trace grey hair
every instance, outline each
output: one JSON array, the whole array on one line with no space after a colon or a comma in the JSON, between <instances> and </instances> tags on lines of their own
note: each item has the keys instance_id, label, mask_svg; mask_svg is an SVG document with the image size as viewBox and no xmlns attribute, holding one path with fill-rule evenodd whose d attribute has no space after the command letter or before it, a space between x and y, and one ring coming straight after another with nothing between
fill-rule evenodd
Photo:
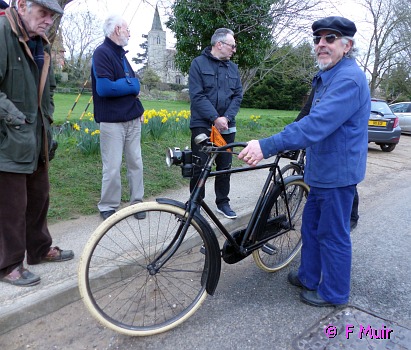
<instances>
[{"instance_id":1,"label":"grey hair","mask_svg":"<svg viewBox=\"0 0 411 350\"><path fill-rule=\"evenodd\" d=\"M33 2L28 0L26 2L26 6L30 13L33 3ZM19 4L16 4L16 8L18 5Z\"/></svg>"},{"instance_id":2,"label":"grey hair","mask_svg":"<svg viewBox=\"0 0 411 350\"><path fill-rule=\"evenodd\" d=\"M105 21L103 25L103 32L105 36L106 37L110 37L114 32L116 27L118 26L122 26L125 21L120 15L110 15Z\"/></svg>"},{"instance_id":3,"label":"grey hair","mask_svg":"<svg viewBox=\"0 0 411 350\"><path fill-rule=\"evenodd\" d=\"M341 39L341 40L343 44L347 44L349 42L347 41L352 41L352 45L350 49L345 55L345 57L351 58L355 58L358 54L358 47L357 47L355 39L352 37L347 36L343 36Z\"/></svg>"},{"instance_id":4,"label":"grey hair","mask_svg":"<svg viewBox=\"0 0 411 350\"><path fill-rule=\"evenodd\" d=\"M211 46L215 46L217 42L220 42L226 39L227 35L230 35L234 36L234 32L232 30L225 28L218 28L214 33L211 38Z\"/></svg>"}]
</instances>

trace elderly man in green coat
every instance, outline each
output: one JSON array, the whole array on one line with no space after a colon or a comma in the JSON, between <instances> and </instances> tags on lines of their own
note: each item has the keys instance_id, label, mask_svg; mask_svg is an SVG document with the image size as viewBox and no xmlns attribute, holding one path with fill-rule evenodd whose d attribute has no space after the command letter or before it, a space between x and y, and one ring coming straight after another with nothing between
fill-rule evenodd
<instances>
[{"instance_id":1,"label":"elderly man in green coat","mask_svg":"<svg viewBox=\"0 0 411 350\"><path fill-rule=\"evenodd\" d=\"M37 264L43 262L57 262L73 259L74 253L70 250L62 250L58 247L52 247L52 240L47 225L47 215L49 203L49 189L48 166L51 143L51 126L54 108L52 96L55 84L52 72L49 44L45 34L52 24L54 15L64 13L57 0L18 0L16 8L9 8L0 11L0 104L0 281L19 286L31 286L39 283L41 279L22 266L27 253L27 264Z\"/></svg>"}]
</instances>

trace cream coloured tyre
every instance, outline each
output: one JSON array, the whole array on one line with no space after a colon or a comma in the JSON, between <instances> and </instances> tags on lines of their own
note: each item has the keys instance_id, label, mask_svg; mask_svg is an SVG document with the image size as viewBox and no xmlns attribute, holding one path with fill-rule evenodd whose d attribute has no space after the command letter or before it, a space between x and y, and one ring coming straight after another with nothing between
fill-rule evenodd
<instances>
[{"instance_id":1,"label":"cream coloured tyre","mask_svg":"<svg viewBox=\"0 0 411 350\"><path fill-rule=\"evenodd\" d=\"M106 220L96 229L86 244L79 263L79 289L84 302L91 314L103 325L115 331L132 336L145 336L157 334L171 329L188 319L200 306L207 296L206 283L209 272L206 268L209 250L205 249L204 232L200 224L193 219L181 244L176 244L176 239L182 236L178 233L186 214L184 209L173 205L155 202L144 202L121 209ZM142 211L146 212L146 219L138 220L133 216ZM173 253L169 254L173 249L177 249Z\"/></svg>"},{"instance_id":2,"label":"cream coloured tyre","mask_svg":"<svg viewBox=\"0 0 411 350\"><path fill-rule=\"evenodd\" d=\"M288 217L285 202L285 196L287 196L291 220L291 228L280 231L277 236L269 241L261 248L252 253L256 265L263 270L269 272L275 272L287 266L295 257L299 252L301 248L301 231L302 213L309 191L309 186L302 180L294 180L288 183L285 179L285 192L281 192L271 209L269 214L268 221L278 217Z\"/></svg>"}]
</instances>

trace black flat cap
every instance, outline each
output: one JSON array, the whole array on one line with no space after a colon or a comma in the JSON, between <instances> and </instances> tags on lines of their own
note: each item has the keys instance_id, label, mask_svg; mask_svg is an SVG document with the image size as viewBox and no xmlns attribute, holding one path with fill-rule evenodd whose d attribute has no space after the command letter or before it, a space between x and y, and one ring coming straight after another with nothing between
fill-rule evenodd
<instances>
[{"instance_id":1,"label":"black flat cap","mask_svg":"<svg viewBox=\"0 0 411 350\"><path fill-rule=\"evenodd\" d=\"M313 34L316 35L319 31L324 30L331 30L339 33L343 36L353 37L357 30L355 24L351 21L345 18L337 16L331 16L315 21L312 25Z\"/></svg>"}]
</instances>

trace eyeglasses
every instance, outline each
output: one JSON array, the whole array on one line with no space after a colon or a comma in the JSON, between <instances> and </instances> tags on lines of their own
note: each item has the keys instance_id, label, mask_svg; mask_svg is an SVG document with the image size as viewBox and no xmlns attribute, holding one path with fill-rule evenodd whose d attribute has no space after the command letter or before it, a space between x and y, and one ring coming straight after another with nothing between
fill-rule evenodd
<instances>
[{"instance_id":1,"label":"eyeglasses","mask_svg":"<svg viewBox=\"0 0 411 350\"><path fill-rule=\"evenodd\" d=\"M313 36L313 40L314 44L318 45L320 43L321 39L321 38L325 38L325 39L328 44L333 44L336 39L340 39L342 37L340 37L335 34L328 34L324 36Z\"/></svg>"},{"instance_id":2,"label":"eyeglasses","mask_svg":"<svg viewBox=\"0 0 411 350\"><path fill-rule=\"evenodd\" d=\"M237 45L233 44L229 44L223 41L220 41L221 43L227 45L231 47L232 49L233 50L237 48Z\"/></svg>"}]
</instances>

